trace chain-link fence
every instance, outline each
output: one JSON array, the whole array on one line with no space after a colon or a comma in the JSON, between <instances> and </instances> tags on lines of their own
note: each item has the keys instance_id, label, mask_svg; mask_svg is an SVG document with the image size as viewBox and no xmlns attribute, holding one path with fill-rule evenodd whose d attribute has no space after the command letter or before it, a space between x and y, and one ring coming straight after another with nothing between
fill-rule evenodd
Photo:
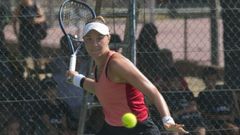
<instances>
[{"instance_id":1,"label":"chain-link fence","mask_svg":"<svg viewBox=\"0 0 240 135\"><path fill-rule=\"evenodd\" d=\"M240 119L239 92L239 68L240 62L239 57L239 10L240 2L236 0L151 0L136 0L136 20L128 16L132 13L131 6L132 1L124 0L84 0L95 10L97 15L104 16L112 34L110 47L114 50L121 52L132 60L136 59L136 65L159 89L165 98L176 121L184 124L191 134L203 133L210 134L239 134L238 128ZM95 96L89 95L65 82L65 72L68 66L69 55L63 46L65 39L58 25L58 10L63 0L43 0L33 1L35 6L20 6L21 1L27 5L33 0L2 0L0 11L0 50L1 55L0 66L1 90L0 95L1 115L0 132L8 132L12 128L17 131L21 130L22 134L35 134L39 135L54 134L95 134L103 124L103 114ZM79 56L78 66L79 72L85 74L92 69L90 60L83 49ZM154 121L162 132L167 134L162 125L160 116L154 107L149 103L150 113ZM32 25L37 15L39 22L46 19L46 25L43 29L42 38L39 38L40 30L35 30ZM132 35L131 26L132 22L136 22L135 40ZM86 117L83 110L83 99L87 99ZM132 50L132 45L132 40L136 41L136 50ZM48 34L44 37L44 28Z\"/></svg>"}]
</instances>

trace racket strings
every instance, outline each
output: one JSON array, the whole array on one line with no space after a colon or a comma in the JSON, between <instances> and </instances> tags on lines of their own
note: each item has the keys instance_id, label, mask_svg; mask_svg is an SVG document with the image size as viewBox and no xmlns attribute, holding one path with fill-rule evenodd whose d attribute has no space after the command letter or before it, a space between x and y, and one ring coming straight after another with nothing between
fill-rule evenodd
<instances>
[{"instance_id":1,"label":"racket strings","mask_svg":"<svg viewBox=\"0 0 240 135\"><path fill-rule=\"evenodd\" d=\"M63 8L62 17L66 32L74 36L75 40L79 40L78 41L82 40L82 36L83 30L84 25L91 19L93 18L93 15L90 9L86 6L82 4L79 4L75 2L69 2L65 4Z\"/></svg>"}]
</instances>

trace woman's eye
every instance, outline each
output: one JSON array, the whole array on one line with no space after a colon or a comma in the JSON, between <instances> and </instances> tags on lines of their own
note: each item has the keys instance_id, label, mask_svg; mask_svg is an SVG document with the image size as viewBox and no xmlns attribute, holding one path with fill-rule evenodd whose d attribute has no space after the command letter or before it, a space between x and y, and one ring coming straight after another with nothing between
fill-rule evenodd
<instances>
[{"instance_id":1,"label":"woman's eye","mask_svg":"<svg viewBox=\"0 0 240 135\"><path fill-rule=\"evenodd\" d=\"M98 40L101 40L105 37L103 36L102 35L98 37Z\"/></svg>"}]
</instances>

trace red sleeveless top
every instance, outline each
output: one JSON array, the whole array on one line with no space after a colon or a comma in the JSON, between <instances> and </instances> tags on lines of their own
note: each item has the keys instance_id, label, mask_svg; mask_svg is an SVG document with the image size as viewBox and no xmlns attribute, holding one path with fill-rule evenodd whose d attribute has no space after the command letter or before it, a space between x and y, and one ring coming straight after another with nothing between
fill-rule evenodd
<instances>
[{"instance_id":1,"label":"red sleeveless top","mask_svg":"<svg viewBox=\"0 0 240 135\"><path fill-rule=\"evenodd\" d=\"M136 115L138 121L140 122L146 120L148 116L148 110L145 104L144 99L144 95L136 88L129 84L123 83L115 83L108 79L107 74L107 66L111 58L111 57L115 52L110 51L107 59L104 66L104 69L96 83L96 91L95 93L97 97L103 108L103 111L105 116L105 120L109 125L116 126L123 126L121 120L122 115L128 112L131 112Z\"/></svg>"}]
</instances>

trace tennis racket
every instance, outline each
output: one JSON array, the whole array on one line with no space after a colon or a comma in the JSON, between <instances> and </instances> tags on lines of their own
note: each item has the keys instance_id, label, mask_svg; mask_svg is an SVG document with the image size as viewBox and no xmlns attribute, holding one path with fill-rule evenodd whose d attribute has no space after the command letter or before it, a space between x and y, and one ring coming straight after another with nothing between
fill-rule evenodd
<instances>
[{"instance_id":1,"label":"tennis racket","mask_svg":"<svg viewBox=\"0 0 240 135\"><path fill-rule=\"evenodd\" d=\"M93 19L97 16L96 15L93 9L89 6L86 3L74 0L65 0L60 7L59 12L59 21L60 27L62 31L67 38L67 43L68 47L71 51L71 55L70 59L69 68L70 71L75 71L76 65L77 54L80 49L84 46L84 43L82 41L82 37L84 25L91 19ZM73 44L73 40L75 42L79 42L77 45Z\"/></svg>"}]
</instances>

